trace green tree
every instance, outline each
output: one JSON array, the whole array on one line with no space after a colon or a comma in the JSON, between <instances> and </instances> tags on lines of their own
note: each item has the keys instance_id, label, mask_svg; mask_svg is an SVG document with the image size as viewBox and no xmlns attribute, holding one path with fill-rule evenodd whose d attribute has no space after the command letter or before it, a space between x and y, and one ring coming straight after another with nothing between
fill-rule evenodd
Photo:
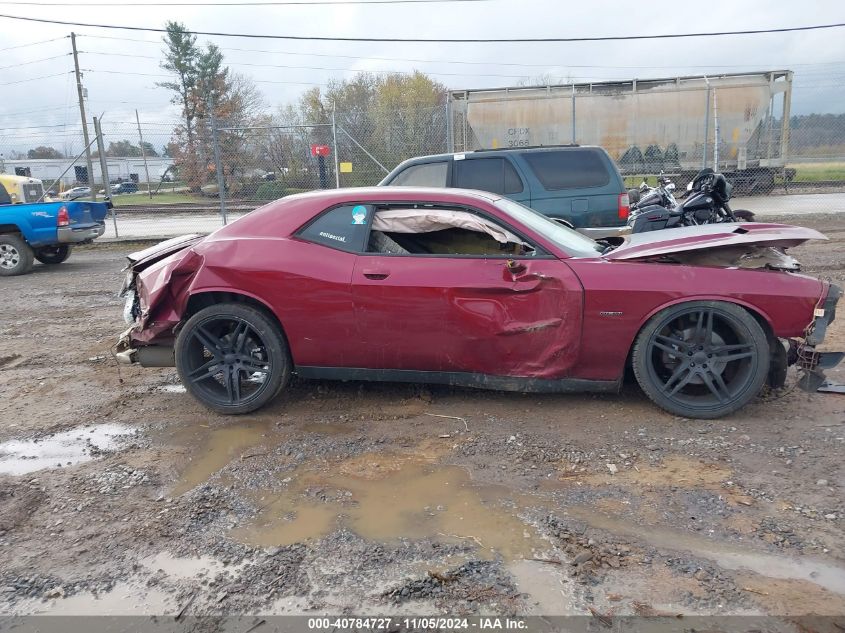
<instances>
[{"instance_id":1,"label":"green tree","mask_svg":"<svg viewBox=\"0 0 845 633\"><path fill-rule=\"evenodd\" d=\"M156 151L152 143L145 141L139 144L143 147L144 152L147 157L157 157L160 155Z\"/></svg>"},{"instance_id":2,"label":"green tree","mask_svg":"<svg viewBox=\"0 0 845 633\"><path fill-rule=\"evenodd\" d=\"M35 148L28 150L27 155L28 159L61 159L66 157L63 153L52 147L43 146L39 146Z\"/></svg>"},{"instance_id":3,"label":"green tree","mask_svg":"<svg viewBox=\"0 0 845 633\"><path fill-rule=\"evenodd\" d=\"M166 32L163 41L165 45L164 54L164 60L161 64L162 68L174 76L173 81L159 82L155 85L169 89L175 93L171 100L173 104L181 106L188 142L193 142L194 120L196 116L196 101L194 94L198 79L198 63L200 52L196 44L196 36L189 33L183 24L173 21L168 21L165 26Z\"/></svg>"},{"instance_id":4,"label":"green tree","mask_svg":"<svg viewBox=\"0 0 845 633\"><path fill-rule=\"evenodd\" d=\"M212 179L214 174L210 108L214 109L214 116L228 127L243 125L261 103L260 94L251 81L244 77L232 74L224 64L223 53L211 42L204 47L197 45L196 37L190 34L185 26L177 22L166 22L166 30L163 68L173 74L173 80L157 84L174 92L172 103L181 106L184 124L175 129L167 151L178 166L180 175L194 191L198 190ZM228 132L219 136L226 156L236 157L243 144L235 133ZM233 176L237 170L237 160L232 160L227 171Z\"/></svg>"},{"instance_id":5,"label":"green tree","mask_svg":"<svg viewBox=\"0 0 845 633\"><path fill-rule=\"evenodd\" d=\"M134 145L128 140L121 140L123 141L111 142L105 152L106 156L111 157L141 157L141 152L140 147Z\"/></svg>"}]
</instances>

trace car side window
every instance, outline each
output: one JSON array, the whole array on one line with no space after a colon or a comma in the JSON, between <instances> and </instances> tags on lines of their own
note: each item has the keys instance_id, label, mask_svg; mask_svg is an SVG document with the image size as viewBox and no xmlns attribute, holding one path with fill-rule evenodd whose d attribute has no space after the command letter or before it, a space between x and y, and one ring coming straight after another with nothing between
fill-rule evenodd
<instances>
[{"instance_id":1,"label":"car side window","mask_svg":"<svg viewBox=\"0 0 845 633\"><path fill-rule=\"evenodd\" d=\"M367 252L385 255L417 255L488 257L535 257L539 251L524 239L505 227L487 218L468 211L427 207L421 208L377 208L373 216Z\"/></svg>"},{"instance_id":2,"label":"car side window","mask_svg":"<svg viewBox=\"0 0 845 633\"><path fill-rule=\"evenodd\" d=\"M0 205L12 204L11 198L4 186L0 183Z\"/></svg>"},{"instance_id":3,"label":"car side window","mask_svg":"<svg viewBox=\"0 0 845 633\"><path fill-rule=\"evenodd\" d=\"M411 186L434 187L447 187L447 181L448 165L445 161L412 165L401 172L388 184L391 186Z\"/></svg>"},{"instance_id":4,"label":"car side window","mask_svg":"<svg viewBox=\"0 0 845 633\"><path fill-rule=\"evenodd\" d=\"M527 152L521 156L528 164L544 188L549 191L556 190L596 187L607 185L610 181L610 174L606 165L597 151L583 150L566 150L533 152Z\"/></svg>"},{"instance_id":5,"label":"car side window","mask_svg":"<svg viewBox=\"0 0 845 633\"><path fill-rule=\"evenodd\" d=\"M346 205L333 208L325 212L299 231L298 236L308 241L348 252L364 252L370 222L373 212L373 205L358 205Z\"/></svg>"},{"instance_id":6,"label":"car side window","mask_svg":"<svg viewBox=\"0 0 845 633\"><path fill-rule=\"evenodd\" d=\"M456 186L461 188L482 190L503 195L519 193L523 191L523 185L519 176L509 161L503 158L485 158L481 159L467 159L455 161L456 177Z\"/></svg>"}]
</instances>

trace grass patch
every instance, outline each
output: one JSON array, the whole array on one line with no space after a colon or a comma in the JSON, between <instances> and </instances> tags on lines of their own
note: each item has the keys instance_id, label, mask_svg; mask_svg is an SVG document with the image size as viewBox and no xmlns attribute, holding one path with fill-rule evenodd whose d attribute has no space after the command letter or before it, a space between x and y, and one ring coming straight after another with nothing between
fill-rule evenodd
<instances>
[{"instance_id":1,"label":"grass patch","mask_svg":"<svg viewBox=\"0 0 845 633\"><path fill-rule=\"evenodd\" d=\"M823 181L845 181L845 162L808 162L804 163L796 162L790 164L786 167L797 170L792 183L805 183L810 184ZM657 176L630 175L623 178L626 189L638 188L644 179L651 186L656 186ZM686 182L681 183L675 178L676 187L680 190L686 186ZM783 182L778 173L776 177L776 183Z\"/></svg>"},{"instance_id":2,"label":"grass patch","mask_svg":"<svg viewBox=\"0 0 845 633\"><path fill-rule=\"evenodd\" d=\"M812 183L822 181L845 181L845 162L816 162L812 163L792 163L787 166L797 171L793 182Z\"/></svg>"},{"instance_id":3,"label":"grass patch","mask_svg":"<svg viewBox=\"0 0 845 633\"><path fill-rule=\"evenodd\" d=\"M175 204L182 203L203 203L214 204L214 199L208 198L193 194L185 193L164 193L154 194L151 199L145 191L134 194L118 195L113 198L114 206L118 208L123 206Z\"/></svg>"}]
</instances>

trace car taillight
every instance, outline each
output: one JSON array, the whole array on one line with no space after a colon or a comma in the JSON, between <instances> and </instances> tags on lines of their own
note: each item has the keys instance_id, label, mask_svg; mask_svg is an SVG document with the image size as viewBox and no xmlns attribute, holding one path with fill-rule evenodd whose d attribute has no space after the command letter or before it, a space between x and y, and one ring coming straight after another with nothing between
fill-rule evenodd
<instances>
[{"instance_id":1,"label":"car taillight","mask_svg":"<svg viewBox=\"0 0 845 633\"><path fill-rule=\"evenodd\" d=\"M630 203L629 196L627 192L619 194L618 199L618 215L619 219L623 220L627 220L629 216L630 212Z\"/></svg>"},{"instance_id":2,"label":"car taillight","mask_svg":"<svg viewBox=\"0 0 845 633\"><path fill-rule=\"evenodd\" d=\"M70 222L68 210L65 206L59 208L57 219L57 226L67 226Z\"/></svg>"}]
</instances>

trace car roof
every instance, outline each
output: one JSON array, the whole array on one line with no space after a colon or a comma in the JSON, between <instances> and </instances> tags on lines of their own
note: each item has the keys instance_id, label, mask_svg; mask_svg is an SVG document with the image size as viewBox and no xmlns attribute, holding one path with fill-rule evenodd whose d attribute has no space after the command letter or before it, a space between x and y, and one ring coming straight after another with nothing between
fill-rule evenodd
<instances>
[{"instance_id":1,"label":"car roof","mask_svg":"<svg viewBox=\"0 0 845 633\"><path fill-rule=\"evenodd\" d=\"M219 229L208 238L207 242L249 235L261 236L271 234L281 236L290 234L325 210L331 207L362 203L421 203L463 206L487 206L503 197L489 192L452 188L440 188L391 186L320 190L287 196L272 202Z\"/></svg>"},{"instance_id":2,"label":"car roof","mask_svg":"<svg viewBox=\"0 0 845 633\"><path fill-rule=\"evenodd\" d=\"M467 198L491 202L501 199L501 195L485 191L454 188L431 187L383 186L319 190L297 194L284 198L284 200L305 199L319 199L328 205L349 202L371 201L378 202L408 202L417 201L455 203L467 202Z\"/></svg>"},{"instance_id":3,"label":"car roof","mask_svg":"<svg viewBox=\"0 0 845 633\"><path fill-rule=\"evenodd\" d=\"M454 159L455 156L478 155L509 153L531 153L558 150L574 150L585 149L589 150L602 149L601 147L593 145L563 144L558 145L550 145L519 147L506 147L470 150L458 152L435 154L414 157L407 159L401 163L401 165L410 164L418 161L423 162L434 160Z\"/></svg>"}]
</instances>

